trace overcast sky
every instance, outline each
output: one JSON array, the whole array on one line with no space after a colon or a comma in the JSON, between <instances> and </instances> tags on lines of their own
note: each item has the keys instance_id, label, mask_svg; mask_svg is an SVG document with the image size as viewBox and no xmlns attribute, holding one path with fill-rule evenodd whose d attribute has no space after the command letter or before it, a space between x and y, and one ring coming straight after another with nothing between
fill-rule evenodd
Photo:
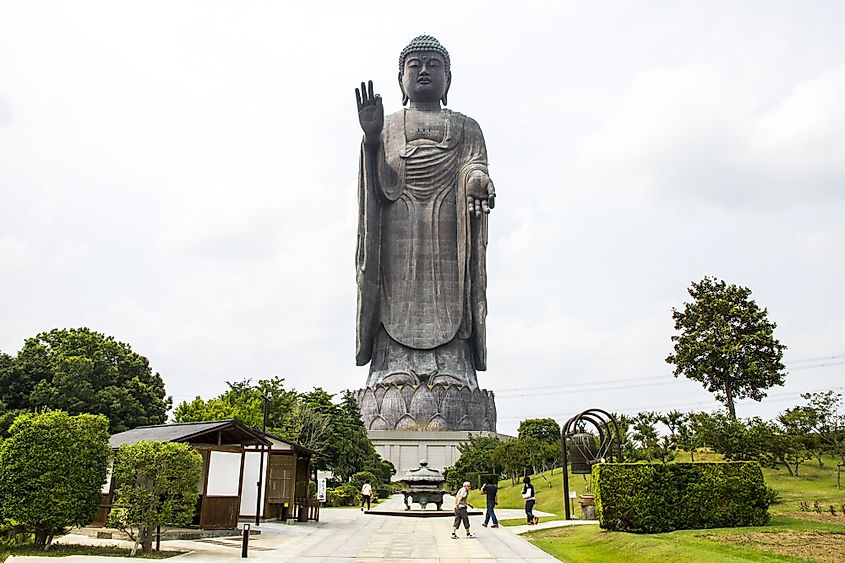
<instances>
[{"instance_id":1,"label":"overcast sky","mask_svg":"<svg viewBox=\"0 0 845 563\"><path fill-rule=\"evenodd\" d=\"M681 307L691 282L709 274L746 287L778 326L775 334L786 346L787 382L761 403L740 402L738 415L771 417L800 401L799 393L845 386L845 2L308 2L0 2L0 350L15 355L25 339L52 328L86 326L128 343L160 372L175 402L222 393L225 382L279 376L299 391L321 386L331 392L364 386L368 369L354 367L356 187L359 131L353 87L372 78L388 113L400 109L397 54L414 35L435 34L451 54L453 78L448 107L476 118L484 132L498 198L490 220L488 316L489 371L478 375L481 386L496 391L500 432L513 433L522 418L551 416L561 421L591 406L617 411L714 409L719 406L699 384L674 377L664 359L671 350L672 307Z\"/></svg>"}]
</instances>

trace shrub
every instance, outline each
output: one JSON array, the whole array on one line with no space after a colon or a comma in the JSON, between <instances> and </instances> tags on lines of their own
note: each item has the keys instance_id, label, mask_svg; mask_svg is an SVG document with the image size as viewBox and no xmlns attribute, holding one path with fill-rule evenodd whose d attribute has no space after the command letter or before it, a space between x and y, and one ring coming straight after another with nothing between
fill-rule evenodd
<instances>
[{"instance_id":1,"label":"shrub","mask_svg":"<svg viewBox=\"0 0 845 563\"><path fill-rule=\"evenodd\" d=\"M128 533L135 543L132 549L133 556L140 542L145 554L151 552L153 532L158 525L178 525L190 523L195 512L203 463L202 456L186 444L154 441L142 441L135 444L120 446L114 468L114 473L117 483L114 506L109 515L109 524Z\"/></svg>"},{"instance_id":2,"label":"shrub","mask_svg":"<svg viewBox=\"0 0 845 563\"><path fill-rule=\"evenodd\" d=\"M620 463L604 463L593 466L592 473L597 515L601 527L608 530L650 533L686 529L763 525L769 520L768 507L771 497L766 488L760 466L757 462L709 462L705 463L682 463L663 465Z\"/></svg>"},{"instance_id":3,"label":"shrub","mask_svg":"<svg viewBox=\"0 0 845 563\"><path fill-rule=\"evenodd\" d=\"M397 483L386 483L384 484L380 484L374 487L375 493L377 499L386 499L392 495L398 493L401 488L401 485Z\"/></svg>"},{"instance_id":4,"label":"shrub","mask_svg":"<svg viewBox=\"0 0 845 563\"><path fill-rule=\"evenodd\" d=\"M25 527L6 522L0 522L0 550L5 547L7 548L16 547L28 543L31 539L31 535Z\"/></svg>"},{"instance_id":5,"label":"shrub","mask_svg":"<svg viewBox=\"0 0 845 563\"><path fill-rule=\"evenodd\" d=\"M17 417L9 430L11 436L0 444L0 517L16 523L18 527L35 534L35 546L46 547L54 534L59 534L67 526L88 524L93 518L102 499L101 489L106 479L108 458L110 453L108 445L108 421L104 416L86 414L72 416L62 411L47 411L39 413L26 413Z\"/></svg>"},{"instance_id":6,"label":"shrub","mask_svg":"<svg viewBox=\"0 0 845 563\"><path fill-rule=\"evenodd\" d=\"M351 479L351 483L357 486L359 491L364 483L369 483L374 487L381 482L372 472L368 471L361 471L354 474Z\"/></svg>"},{"instance_id":7,"label":"shrub","mask_svg":"<svg viewBox=\"0 0 845 563\"><path fill-rule=\"evenodd\" d=\"M327 489L327 506L354 506L358 504L359 500L359 488L353 483L344 483L339 486Z\"/></svg>"}]
</instances>

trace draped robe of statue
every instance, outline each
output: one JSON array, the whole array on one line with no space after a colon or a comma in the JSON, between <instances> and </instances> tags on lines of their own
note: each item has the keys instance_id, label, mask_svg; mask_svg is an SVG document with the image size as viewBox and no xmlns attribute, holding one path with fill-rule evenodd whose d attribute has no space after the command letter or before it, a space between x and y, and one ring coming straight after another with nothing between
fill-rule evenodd
<instances>
[{"instance_id":1,"label":"draped robe of statue","mask_svg":"<svg viewBox=\"0 0 845 563\"><path fill-rule=\"evenodd\" d=\"M481 129L474 120L459 113L444 109L440 111L446 129L442 139L406 140L406 109L386 117L377 151L362 146L359 175L359 220L356 263L358 293L356 365L371 363L368 387L383 383L458 383L477 389L476 371L486 370L486 276L487 214L470 217L467 210L467 179L473 170L487 171L487 154Z\"/></svg>"}]
</instances>

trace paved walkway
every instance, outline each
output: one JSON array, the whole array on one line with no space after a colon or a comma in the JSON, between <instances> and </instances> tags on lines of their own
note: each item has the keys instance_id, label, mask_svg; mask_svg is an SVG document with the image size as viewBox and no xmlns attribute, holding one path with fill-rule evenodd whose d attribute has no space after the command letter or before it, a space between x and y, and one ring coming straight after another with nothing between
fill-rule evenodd
<instances>
[{"instance_id":1,"label":"paved walkway","mask_svg":"<svg viewBox=\"0 0 845 563\"><path fill-rule=\"evenodd\" d=\"M340 563L345 562L375 563L385 561L427 563L490 562L536 562L557 560L517 535L521 531L537 528L528 526L493 528L482 528L483 517L471 517L471 529L476 538L465 538L463 529L459 530L460 539L450 539L452 518L418 518L361 513L360 509L337 509L321 510L321 522L289 525L273 522L260 524L261 534L250 539L249 560L283 562L291 561ZM216 538L196 541L175 540L162 542L162 548L190 551L171 560L175 563L241 561L241 538ZM66 543L129 544L116 540L100 540L83 536L66 536L61 540ZM75 556L62 559L63 563L113 563L115 558ZM11 557L7 563L55 563L55 558L33 557ZM549 520L540 524L537 529L558 524Z\"/></svg>"}]
</instances>

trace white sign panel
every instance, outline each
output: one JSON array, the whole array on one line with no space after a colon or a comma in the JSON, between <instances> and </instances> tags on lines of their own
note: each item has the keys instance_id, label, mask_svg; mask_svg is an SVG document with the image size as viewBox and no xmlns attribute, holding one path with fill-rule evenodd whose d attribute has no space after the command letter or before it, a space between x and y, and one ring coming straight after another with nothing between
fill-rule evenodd
<instances>
[{"instance_id":1,"label":"white sign panel","mask_svg":"<svg viewBox=\"0 0 845 563\"><path fill-rule=\"evenodd\" d=\"M317 500L320 502L326 502L326 478L322 478L318 480L317 495Z\"/></svg>"},{"instance_id":2,"label":"white sign panel","mask_svg":"<svg viewBox=\"0 0 845 563\"><path fill-rule=\"evenodd\" d=\"M210 458L207 492L207 496L238 496L241 473L241 454L229 452L211 451Z\"/></svg>"}]
</instances>

